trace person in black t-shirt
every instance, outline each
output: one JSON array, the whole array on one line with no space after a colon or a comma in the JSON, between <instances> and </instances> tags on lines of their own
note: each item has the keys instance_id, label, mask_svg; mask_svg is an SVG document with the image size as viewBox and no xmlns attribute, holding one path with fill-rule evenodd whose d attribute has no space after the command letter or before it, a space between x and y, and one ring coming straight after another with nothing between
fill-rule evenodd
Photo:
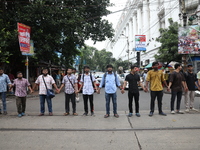
<instances>
[{"instance_id":1,"label":"person in black t-shirt","mask_svg":"<svg viewBox=\"0 0 200 150\"><path fill-rule=\"evenodd\" d=\"M134 96L135 104L135 108L136 116L139 117L140 117L139 108L139 93L138 84L140 84L140 85L143 89L145 92L145 89L143 85L140 81L140 77L137 73L138 68L135 66L131 66L131 73L127 75L124 82L123 87L121 91L122 94L125 93L124 89L126 86L128 81L129 85L128 95L129 103L129 115L127 116L131 117L133 114L133 107L132 109L133 98Z\"/></svg>"},{"instance_id":2,"label":"person in black t-shirt","mask_svg":"<svg viewBox=\"0 0 200 150\"><path fill-rule=\"evenodd\" d=\"M188 87L188 91L185 92L185 104L186 108L185 112L189 112L190 110L197 111L198 111L198 110L194 108L194 103L195 89L196 91L195 86L199 89L199 87L197 83L196 82L198 79L197 80L197 76L194 72L193 74L193 67L190 63L187 67L187 72L184 73L185 78L187 87Z\"/></svg>"}]
</instances>

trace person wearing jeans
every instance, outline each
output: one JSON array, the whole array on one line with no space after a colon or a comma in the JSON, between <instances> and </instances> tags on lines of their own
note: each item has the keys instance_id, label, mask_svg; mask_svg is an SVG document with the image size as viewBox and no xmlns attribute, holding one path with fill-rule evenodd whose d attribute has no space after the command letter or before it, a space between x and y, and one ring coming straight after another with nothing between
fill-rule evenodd
<instances>
[{"instance_id":1,"label":"person wearing jeans","mask_svg":"<svg viewBox=\"0 0 200 150\"><path fill-rule=\"evenodd\" d=\"M105 91L106 107L106 115L104 115L104 118L108 118L110 115L110 100L112 97L113 107L113 112L115 117L117 118L120 116L117 113L117 96L116 91L117 93L117 87L120 87L121 85L119 80L117 76L113 71L113 66L111 65L107 65L107 71L102 78L99 88L97 92L99 94L100 94L100 90L104 85L105 87Z\"/></svg>"},{"instance_id":2,"label":"person wearing jeans","mask_svg":"<svg viewBox=\"0 0 200 150\"><path fill-rule=\"evenodd\" d=\"M186 85L184 76L182 72L181 73L182 67L179 63L177 63L173 66L175 67L175 71L174 71L170 74L168 90L169 91L171 87L171 104L170 102L171 110L171 114L175 114L174 107L174 103L177 96L177 98L176 113L183 114L183 113L180 109L181 100L182 96L182 88L184 88L186 92L187 91L187 87Z\"/></svg>"},{"instance_id":3,"label":"person wearing jeans","mask_svg":"<svg viewBox=\"0 0 200 150\"><path fill-rule=\"evenodd\" d=\"M0 68L0 93L3 105L3 114L6 115L7 113L6 102L6 98L7 86L8 84L10 88L12 85L11 86L11 82L8 76L9 75L4 74L4 72L2 68ZM2 114L1 110L1 106L0 109L0 114Z\"/></svg>"},{"instance_id":4,"label":"person wearing jeans","mask_svg":"<svg viewBox=\"0 0 200 150\"><path fill-rule=\"evenodd\" d=\"M40 101L40 110L41 114L44 114L45 112L45 99L47 101L47 105L48 107L49 113L52 113L53 112L52 107L52 102L51 98L47 97L47 95L39 95Z\"/></svg>"}]
</instances>

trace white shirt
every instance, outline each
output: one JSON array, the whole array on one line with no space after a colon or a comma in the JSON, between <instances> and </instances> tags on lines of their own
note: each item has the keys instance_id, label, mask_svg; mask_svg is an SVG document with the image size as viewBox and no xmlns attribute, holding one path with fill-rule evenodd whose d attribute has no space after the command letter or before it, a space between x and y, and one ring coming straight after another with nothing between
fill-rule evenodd
<instances>
[{"instance_id":1,"label":"white shirt","mask_svg":"<svg viewBox=\"0 0 200 150\"><path fill-rule=\"evenodd\" d=\"M84 84L83 81L83 74L81 77L80 83L81 81L83 84L83 95L92 95L94 92L94 88L92 82L95 82L96 80L92 74L92 80L91 82L90 74L86 75L85 73L84 76Z\"/></svg>"}]
</instances>

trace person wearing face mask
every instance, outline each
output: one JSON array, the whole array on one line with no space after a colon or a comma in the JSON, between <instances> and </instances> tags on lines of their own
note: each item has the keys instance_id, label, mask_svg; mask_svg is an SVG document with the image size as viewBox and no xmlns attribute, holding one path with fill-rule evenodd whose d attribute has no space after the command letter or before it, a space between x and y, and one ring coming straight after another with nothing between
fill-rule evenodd
<instances>
[{"instance_id":1,"label":"person wearing face mask","mask_svg":"<svg viewBox=\"0 0 200 150\"><path fill-rule=\"evenodd\" d=\"M36 79L35 84L33 88L34 90L39 84L39 89L40 105L40 112L39 116L43 116L45 112L45 99L47 102L49 112L49 116L53 116L52 103L52 102L51 98L47 97L47 89L48 88L48 89L52 89L52 85L53 85L58 93L59 89L58 90L56 83L55 85L55 81L52 76L48 75L48 69L46 68L45 67L42 71L42 75L41 75ZM45 87L45 83L47 84L46 85ZM45 82L44 84L44 80ZM46 87L47 86L47 87L46 89Z\"/></svg>"},{"instance_id":2,"label":"person wearing face mask","mask_svg":"<svg viewBox=\"0 0 200 150\"><path fill-rule=\"evenodd\" d=\"M20 72L17 72L17 79L14 80L11 89L10 87L10 92L11 90L15 85L15 89L16 103L18 113L18 117L21 117L25 115L26 104L27 88L27 86L32 94L33 92L33 91L30 86L30 84L27 79L23 78L23 76L22 72L18 71Z\"/></svg>"},{"instance_id":3,"label":"person wearing face mask","mask_svg":"<svg viewBox=\"0 0 200 150\"><path fill-rule=\"evenodd\" d=\"M116 91L117 93L117 87L120 87L121 85L119 79L115 73L113 71L113 66L111 65L107 65L107 71L102 78L99 88L97 93L100 94L100 89L105 86L105 90L106 106L106 116L105 114L104 118L108 118L110 115L110 99L112 98L113 105L113 109L114 117L118 118L120 116L117 113L117 96Z\"/></svg>"},{"instance_id":4,"label":"person wearing face mask","mask_svg":"<svg viewBox=\"0 0 200 150\"><path fill-rule=\"evenodd\" d=\"M6 102L6 98L7 86L8 84L10 88L11 86L11 82L8 76L9 75L4 74L4 72L2 68L0 68L0 93L3 105L3 114L6 115L7 115ZM1 106L0 109L0 114L2 114L1 110Z\"/></svg>"},{"instance_id":5,"label":"person wearing face mask","mask_svg":"<svg viewBox=\"0 0 200 150\"><path fill-rule=\"evenodd\" d=\"M163 92L163 88L162 83L164 83L166 87L168 87L166 82L164 78L164 74L163 74L162 70L158 70L159 63L157 62L153 62L152 65L153 70L151 70L147 73L146 84L145 90L148 91L148 86L150 82L150 90L151 100L150 107L150 111L149 115L150 117L153 116L155 104L155 100L157 96L158 105L159 115L161 115L166 116L166 115L162 110L162 102Z\"/></svg>"}]
</instances>

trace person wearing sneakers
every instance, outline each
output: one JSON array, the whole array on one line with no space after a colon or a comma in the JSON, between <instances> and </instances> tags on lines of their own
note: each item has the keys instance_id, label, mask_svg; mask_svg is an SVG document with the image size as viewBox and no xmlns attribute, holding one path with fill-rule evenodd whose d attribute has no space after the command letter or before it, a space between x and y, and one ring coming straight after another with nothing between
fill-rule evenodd
<instances>
[{"instance_id":1,"label":"person wearing sneakers","mask_svg":"<svg viewBox=\"0 0 200 150\"><path fill-rule=\"evenodd\" d=\"M117 113L117 87L120 87L121 85L119 80L117 76L113 71L113 66L109 64L106 68L107 68L107 71L102 78L99 88L97 93L100 94L100 89L105 86L105 90L106 106L106 115L104 115L104 118L108 118L110 115L110 100L112 97L113 107L113 112L115 117L117 118L120 116Z\"/></svg>"},{"instance_id":2,"label":"person wearing sneakers","mask_svg":"<svg viewBox=\"0 0 200 150\"><path fill-rule=\"evenodd\" d=\"M153 62L152 65L153 70L151 70L147 73L146 84L145 91L148 91L149 84L150 82L150 93L151 97L150 110L149 116L152 117L154 112L155 102L156 97L157 97L158 105L159 115L166 116L166 115L162 110L162 104L163 92L163 88L162 83L164 83L167 88L167 84L164 78L164 74L163 74L162 70L158 70L159 63L157 62Z\"/></svg>"},{"instance_id":3,"label":"person wearing sneakers","mask_svg":"<svg viewBox=\"0 0 200 150\"><path fill-rule=\"evenodd\" d=\"M168 90L169 92L171 87L171 105L170 103L171 110L171 114L175 114L174 107L175 98L177 97L176 113L183 114L182 110L181 112L180 110L180 106L183 92L182 89L183 87L186 92L187 90L187 88L185 83L185 79L183 73L181 72L182 68L182 66L178 63L177 63L174 65L175 71L172 72L170 76Z\"/></svg>"},{"instance_id":4,"label":"person wearing sneakers","mask_svg":"<svg viewBox=\"0 0 200 150\"><path fill-rule=\"evenodd\" d=\"M121 92L122 94L126 92L124 90L127 84L128 81L129 85L128 92L129 106L128 104L129 108L129 115L127 116L131 117L133 114L133 107L132 109L133 98L134 96L135 104L135 112L137 117L140 117L139 108L139 92L138 85L140 85L143 89L145 92L145 89L143 85L140 80L140 76L137 74L138 68L135 66L131 66L131 73L126 76Z\"/></svg>"},{"instance_id":5,"label":"person wearing sneakers","mask_svg":"<svg viewBox=\"0 0 200 150\"><path fill-rule=\"evenodd\" d=\"M79 89L79 93L83 87L82 94L83 92L84 107L84 111L85 111L83 115L86 116L88 115L88 98L90 102L91 116L95 115L94 114L94 109L93 98L94 88L97 89L95 77L90 73L90 67L88 66L84 66L84 73L81 77L81 78L80 82L82 83Z\"/></svg>"},{"instance_id":6,"label":"person wearing sneakers","mask_svg":"<svg viewBox=\"0 0 200 150\"><path fill-rule=\"evenodd\" d=\"M11 88L10 86L10 92L12 88L15 87L15 88L16 104L18 113L18 117L21 117L25 115L26 104L27 88L27 86L32 94L33 92L33 91L30 85L30 84L27 79L23 78L23 76L22 72L18 71L20 72L17 72L17 79L14 80L12 86Z\"/></svg>"},{"instance_id":7,"label":"person wearing sneakers","mask_svg":"<svg viewBox=\"0 0 200 150\"><path fill-rule=\"evenodd\" d=\"M55 81L52 76L47 73L49 72L48 68L44 68L43 70L42 68L42 75L41 75L36 79L35 84L33 88L33 90L37 87L35 86L39 86L39 90L40 106L40 112L39 116L43 116L45 112L45 99L47 102L48 109L49 113L49 116L53 116L52 103L52 102L51 98L47 97L47 88L50 89L52 89L52 84L58 93L58 89L56 83L55 85ZM46 86L45 84L46 82Z\"/></svg>"},{"instance_id":8,"label":"person wearing sneakers","mask_svg":"<svg viewBox=\"0 0 200 150\"><path fill-rule=\"evenodd\" d=\"M62 84L59 90L59 93L61 89L65 86L65 111L64 115L66 116L70 114L70 107L69 105L71 99L73 111L73 115L75 116L79 115L76 112L76 102L75 97L78 92L77 82L78 82L76 77L73 73L72 75L72 68L68 68L67 70L67 74L64 77L62 81Z\"/></svg>"},{"instance_id":9,"label":"person wearing sneakers","mask_svg":"<svg viewBox=\"0 0 200 150\"><path fill-rule=\"evenodd\" d=\"M187 72L184 73L184 78L185 76L186 84L188 89L189 90L185 92L185 104L186 108L185 112L189 112L190 110L194 111L198 111L198 110L194 108L194 101L196 86L199 90L200 88L196 81L198 80L197 77L198 76L194 73L193 72L193 65L191 64L190 63L187 67Z\"/></svg>"}]
</instances>

